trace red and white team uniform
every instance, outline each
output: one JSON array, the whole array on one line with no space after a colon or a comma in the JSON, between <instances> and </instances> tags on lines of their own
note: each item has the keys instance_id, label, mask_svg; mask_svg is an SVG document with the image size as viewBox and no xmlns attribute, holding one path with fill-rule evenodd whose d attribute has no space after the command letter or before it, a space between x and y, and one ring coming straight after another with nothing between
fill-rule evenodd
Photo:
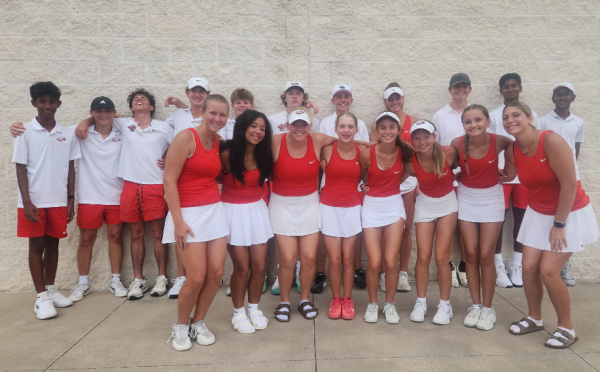
<instances>
[{"instance_id":1,"label":"red and white team uniform","mask_svg":"<svg viewBox=\"0 0 600 372\"><path fill-rule=\"evenodd\" d=\"M151 124L144 130L140 128L133 118L116 118L112 122L121 132L123 142L117 175L125 181L120 200L120 217L123 222L131 223L141 221L147 221L165 217L167 207L164 199L163 182L163 171L156 165L157 159L161 158L167 149L173 137L173 128L164 121L152 120Z\"/></svg>"},{"instance_id":2,"label":"red and white team uniform","mask_svg":"<svg viewBox=\"0 0 600 372\"><path fill-rule=\"evenodd\" d=\"M195 128L188 129L195 139L195 151L185 162L177 182L181 211L184 222L191 228L195 236L187 235L187 242L206 242L229 235L227 220L215 178L221 173L221 162L219 156L219 145L215 135L213 142L213 147L208 152L204 147ZM166 218L162 243L175 243L174 224L170 211Z\"/></svg>"},{"instance_id":3,"label":"red and white team uniform","mask_svg":"<svg viewBox=\"0 0 600 372\"><path fill-rule=\"evenodd\" d=\"M95 126L89 126L88 137L84 140L79 140L82 157L78 163L78 181L76 199L78 203L77 222L79 227L87 229L96 229L102 226L103 221L109 224L118 224L122 222L120 218L120 199L124 181L117 176L122 146L122 133L114 127L107 139L103 139L101 134L95 131Z\"/></svg>"},{"instance_id":4,"label":"red and white team uniform","mask_svg":"<svg viewBox=\"0 0 600 372\"><path fill-rule=\"evenodd\" d=\"M272 133L273 135L289 133L285 125L289 115L286 110L283 111L272 115L268 117L269 122L271 125ZM315 133L319 132L320 125L320 121L317 117L313 115L312 120L311 132Z\"/></svg>"},{"instance_id":5,"label":"red and white team uniform","mask_svg":"<svg viewBox=\"0 0 600 372\"><path fill-rule=\"evenodd\" d=\"M540 119L540 126L542 130L547 130L554 131L566 140L573 152L573 158L575 162L576 177L578 181L580 180L579 169L576 157L576 143L584 141L584 124L581 118L572 114L564 120L558 116L554 109Z\"/></svg>"},{"instance_id":6,"label":"red and white team uniform","mask_svg":"<svg viewBox=\"0 0 600 372\"><path fill-rule=\"evenodd\" d=\"M400 186L401 194L405 194L412 191L417 187L418 183L417 179L413 176L409 176ZM400 137L406 141L412 144L410 132L412 121L411 117L407 114L403 128L401 128L401 133Z\"/></svg>"},{"instance_id":7,"label":"red and white team uniform","mask_svg":"<svg viewBox=\"0 0 600 372\"><path fill-rule=\"evenodd\" d=\"M57 122L50 133L40 125L35 117L31 122L25 124L25 132L14 140L13 163L27 165L27 174L29 194L32 203L38 208L40 216L40 222L31 222L25 218L20 190L18 196L18 217L17 236L30 238L48 235L55 238L67 238L67 215L68 193L67 189L69 161L81 158L80 146L72 128L64 127Z\"/></svg>"},{"instance_id":8,"label":"red and white team uniform","mask_svg":"<svg viewBox=\"0 0 600 372\"><path fill-rule=\"evenodd\" d=\"M189 108L179 109L172 112L170 116L165 120L174 130L173 137L183 130L198 127L202 123L203 119L202 117L194 118ZM228 118L225 126L217 132L225 141L233 138L233 130L235 123L235 119Z\"/></svg>"},{"instance_id":9,"label":"red and white team uniform","mask_svg":"<svg viewBox=\"0 0 600 372\"><path fill-rule=\"evenodd\" d=\"M514 148L514 161L522 184L529 189L529 205L526 210L517 239L521 244L538 249L551 251L551 246L548 237L554 222L559 200L561 185L550 167L544 146L544 139L549 131L544 131L540 137L536 153L532 156L525 156L515 143ZM595 242L598 238L599 234L595 216L588 196L578 183L575 200L567 219L565 229L567 245L563 248L562 252L575 252L583 250L583 245Z\"/></svg>"},{"instance_id":10,"label":"red and white team uniform","mask_svg":"<svg viewBox=\"0 0 600 372\"><path fill-rule=\"evenodd\" d=\"M469 173L465 166L465 157L469 155L463 152L463 144L464 136L460 137L459 142L461 174L460 183L457 190L457 198L459 206L458 213L458 220L480 223L493 222L503 222L505 217L504 198L503 188L498 182L498 159L495 134L490 134L489 148L487 153L482 159L476 159L468 157L467 161Z\"/></svg>"},{"instance_id":11,"label":"red and white team uniform","mask_svg":"<svg viewBox=\"0 0 600 372\"><path fill-rule=\"evenodd\" d=\"M436 127L437 142L444 146L450 146L453 139L464 135L465 133L462 123L461 117L461 113L454 111L448 102L443 108L439 110L432 116L431 121ZM453 170L454 175L460 173L461 169L462 168L458 167ZM458 187L458 182L454 181L454 188ZM466 106L470 106L468 102Z\"/></svg>"},{"instance_id":12,"label":"red and white team uniform","mask_svg":"<svg viewBox=\"0 0 600 372\"><path fill-rule=\"evenodd\" d=\"M322 233L329 236L347 238L356 235L362 231L361 220L361 202L357 188L361 171L359 160L360 151L358 145L354 144L356 156L352 159L346 160L340 157L337 147L339 143L334 143L331 154L330 160L325 169L325 174L328 180L321 193L319 209L319 227Z\"/></svg>"}]
</instances>

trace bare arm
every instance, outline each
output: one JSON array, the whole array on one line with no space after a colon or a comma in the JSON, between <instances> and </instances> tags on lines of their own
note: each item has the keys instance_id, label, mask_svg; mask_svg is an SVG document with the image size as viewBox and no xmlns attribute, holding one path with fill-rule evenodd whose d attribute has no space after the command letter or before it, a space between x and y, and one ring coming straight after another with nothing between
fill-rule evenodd
<instances>
[{"instance_id":1,"label":"bare arm","mask_svg":"<svg viewBox=\"0 0 600 372\"><path fill-rule=\"evenodd\" d=\"M94 120L92 117L88 117L88 118L81 121L79 125L76 127L75 132L76 136L81 139L86 139L88 134L88 127L94 124Z\"/></svg>"},{"instance_id":2,"label":"bare arm","mask_svg":"<svg viewBox=\"0 0 600 372\"><path fill-rule=\"evenodd\" d=\"M576 160L578 160L578 157L580 152L581 142L576 142L575 145L576 156ZM12 129L11 130L12 132Z\"/></svg>"},{"instance_id":3,"label":"bare arm","mask_svg":"<svg viewBox=\"0 0 600 372\"><path fill-rule=\"evenodd\" d=\"M230 151L228 150L224 150L219 152L221 153L219 154L221 162L222 167L221 170L222 173L226 173L230 172L230 164L229 159Z\"/></svg>"},{"instance_id":4,"label":"bare arm","mask_svg":"<svg viewBox=\"0 0 600 372\"><path fill-rule=\"evenodd\" d=\"M496 135L496 148L497 154L498 154L503 151L507 150L508 146L512 144L514 141L508 137L501 135Z\"/></svg>"},{"instance_id":5,"label":"bare arm","mask_svg":"<svg viewBox=\"0 0 600 372\"><path fill-rule=\"evenodd\" d=\"M173 105L177 108L188 108L188 106L184 104L181 100L177 98L172 96L168 96L165 100L164 104L165 106L166 107L170 107L168 106Z\"/></svg>"},{"instance_id":6,"label":"bare arm","mask_svg":"<svg viewBox=\"0 0 600 372\"><path fill-rule=\"evenodd\" d=\"M67 192L68 196L74 196L75 192L75 175L74 160L70 160L69 163L68 177L67 188ZM69 197L67 207L68 224L73 220L75 212L74 207L74 199Z\"/></svg>"},{"instance_id":7,"label":"bare arm","mask_svg":"<svg viewBox=\"0 0 600 372\"><path fill-rule=\"evenodd\" d=\"M504 154L505 158L505 163L504 172L506 176L502 182L509 182L515 179L517 175L517 169L514 163L514 143L507 148Z\"/></svg>"},{"instance_id":8,"label":"bare arm","mask_svg":"<svg viewBox=\"0 0 600 372\"><path fill-rule=\"evenodd\" d=\"M451 146L443 146L443 149L446 155L447 161L451 168L454 168L454 163L458 164L458 154L455 148Z\"/></svg>"},{"instance_id":9,"label":"bare arm","mask_svg":"<svg viewBox=\"0 0 600 372\"><path fill-rule=\"evenodd\" d=\"M411 160L411 162L403 163L403 180L401 180L403 183L404 179L405 181L404 174L408 175L405 177L408 178L408 176L416 176L415 173L413 165Z\"/></svg>"},{"instance_id":10,"label":"bare arm","mask_svg":"<svg viewBox=\"0 0 600 372\"><path fill-rule=\"evenodd\" d=\"M361 167L361 173L359 181L364 181L364 179L367 174L369 168L370 162L370 149L366 149L361 152L359 156L359 160Z\"/></svg>"},{"instance_id":11,"label":"bare arm","mask_svg":"<svg viewBox=\"0 0 600 372\"><path fill-rule=\"evenodd\" d=\"M15 137L19 136L24 133L25 129L25 128L22 122L16 122L12 124L10 128L10 132L11 136Z\"/></svg>"},{"instance_id":12,"label":"bare arm","mask_svg":"<svg viewBox=\"0 0 600 372\"><path fill-rule=\"evenodd\" d=\"M40 222L41 217L37 207L32 203L30 197L28 187L27 166L24 164L20 164L16 163L16 170L18 185L21 195L23 203L24 214L27 219L32 222Z\"/></svg>"},{"instance_id":13,"label":"bare arm","mask_svg":"<svg viewBox=\"0 0 600 372\"><path fill-rule=\"evenodd\" d=\"M457 168L459 165L460 152L459 145L459 138L456 138L452 140L450 147L452 147L456 153L455 160L451 165L452 168Z\"/></svg>"}]
</instances>

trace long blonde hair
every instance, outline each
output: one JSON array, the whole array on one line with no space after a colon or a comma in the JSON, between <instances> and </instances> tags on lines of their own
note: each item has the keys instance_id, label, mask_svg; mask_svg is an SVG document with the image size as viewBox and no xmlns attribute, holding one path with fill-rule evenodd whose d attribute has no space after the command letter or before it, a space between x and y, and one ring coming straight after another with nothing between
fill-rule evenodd
<instances>
[{"instance_id":1,"label":"long blonde hair","mask_svg":"<svg viewBox=\"0 0 600 372\"><path fill-rule=\"evenodd\" d=\"M477 104L473 104L465 108L465 109L461 115L461 122L465 123L464 122L464 114L469 111L474 110L480 110L489 121L490 117L487 109L482 105ZM465 130L465 134L463 137L463 148L465 167L468 175L469 174L469 170L467 162L468 151L468 147L469 135Z\"/></svg>"},{"instance_id":2,"label":"long blonde hair","mask_svg":"<svg viewBox=\"0 0 600 372\"><path fill-rule=\"evenodd\" d=\"M436 141L434 141L432 150L432 155L434 166L434 174L439 178L443 177L446 160L446 156L442 146ZM432 125L437 132L436 125L427 120L419 119L419 121L424 121ZM414 154L417 154L416 150Z\"/></svg>"},{"instance_id":3,"label":"long blonde hair","mask_svg":"<svg viewBox=\"0 0 600 372\"><path fill-rule=\"evenodd\" d=\"M503 114L507 107L514 107L520 109L525 114L529 117L533 117L533 112L531 108L527 104L520 102L513 101L506 105L504 109L503 110ZM534 122L532 122L528 124L535 129L537 129L533 123Z\"/></svg>"}]
</instances>

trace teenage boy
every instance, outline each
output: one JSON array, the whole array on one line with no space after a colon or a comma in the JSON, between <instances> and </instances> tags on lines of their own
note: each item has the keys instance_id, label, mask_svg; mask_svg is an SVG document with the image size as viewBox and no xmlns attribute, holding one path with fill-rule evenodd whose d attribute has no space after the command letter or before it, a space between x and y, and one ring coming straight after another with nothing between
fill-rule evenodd
<instances>
[{"instance_id":1,"label":"teenage boy","mask_svg":"<svg viewBox=\"0 0 600 372\"><path fill-rule=\"evenodd\" d=\"M17 236L29 238L29 266L37 296L34 311L39 319L47 319L57 316L56 307L67 307L72 305L72 301L65 297L54 289L54 285L59 255L59 239L67 237L67 223L71 222L74 216L74 199L75 179L74 160L81 157L80 147L72 129L61 126L55 121L55 114L61 103L60 99L61 93L58 87L51 82L37 82L30 87L31 102L39 114L30 122L25 124L26 132L14 140L14 150L12 162L16 163L16 172L19 189L18 204L18 217Z\"/></svg>"},{"instance_id":2,"label":"teenage boy","mask_svg":"<svg viewBox=\"0 0 600 372\"><path fill-rule=\"evenodd\" d=\"M166 209L163 187L163 170L156 166L156 159L160 159L166 151L173 137L173 128L165 122L153 119L155 104L155 97L145 89L137 89L130 93L127 99L133 118L115 118L112 123L121 131L123 143L117 175L125 181L120 200L120 219L129 224L131 232L131 250L133 269L135 277L130 286L127 298L131 300L140 299L149 290L149 286L143 274L143 264L145 256L144 236L145 232L145 221L149 222L151 233L154 243L154 251L158 266L158 277L151 293L152 297L165 295L168 281L166 277L167 259L167 245L162 244L162 239ZM93 124L93 118L88 118L81 123L76 130L78 137L84 140L87 136L88 127Z\"/></svg>"},{"instance_id":3,"label":"teenage boy","mask_svg":"<svg viewBox=\"0 0 600 372\"><path fill-rule=\"evenodd\" d=\"M335 85L332 91L332 97L331 102L335 107L335 112L331 115L323 119L320 123L318 131L327 135L338 138L338 136L335 130L335 122L338 116L344 112L350 111L350 107L353 103L352 91L350 86L346 84ZM326 283L325 268L325 263L327 256L327 252L321 233L320 235L317 253L316 275L311 290L312 293L321 293ZM366 286L366 278L364 273L361 268L362 237L360 235L355 244L354 261L355 272L354 279L354 283L363 290ZM369 131L366 125L362 120L358 119L357 122L358 132L355 136L356 140L369 142ZM323 187L326 180L323 175L321 187Z\"/></svg>"},{"instance_id":4,"label":"teenage boy","mask_svg":"<svg viewBox=\"0 0 600 372\"><path fill-rule=\"evenodd\" d=\"M512 181L503 184L504 195L505 199L505 210L507 213L509 206L509 202L512 196L513 216L514 221L513 234L513 245L514 249L513 258L504 265L501 252L502 250L502 230L499 235L496 247L495 256L495 263L497 276L496 285L500 287L506 288L523 286L522 273L522 253L523 245L516 240L528 203L528 195L527 188L521 185L517 177ZM490 112L491 126L490 131L496 134L506 136L514 140L514 137L506 132L503 126L503 111L507 104L511 102L518 102L522 91L521 77L516 73L509 73L502 76L499 81L499 91L504 100L501 106ZM498 155L498 161L499 169L503 169L505 164L504 151ZM538 126L538 115L533 111L533 126Z\"/></svg>"},{"instance_id":5,"label":"teenage boy","mask_svg":"<svg viewBox=\"0 0 600 372\"><path fill-rule=\"evenodd\" d=\"M574 158L577 182L580 182L579 169L576 160L578 159L581 143L584 139L584 125L583 121L580 117L573 115L570 111L570 106L576 97L572 83L558 83L553 90L552 101L555 105L555 109L551 111L540 119L540 125L542 130L550 130L556 132L564 138L572 149ZM568 261L561 272L561 277L567 286L575 286L575 280L572 275L571 270L571 266Z\"/></svg>"},{"instance_id":6,"label":"teenage boy","mask_svg":"<svg viewBox=\"0 0 600 372\"><path fill-rule=\"evenodd\" d=\"M437 140L442 146L450 146L452 140L465 134L461 119L462 112L469 105L468 98L472 90L471 81L468 75L464 73L457 73L451 77L448 90L451 96L451 102L435 113L430 121L435 124ZM452 269L452 283L454 287L458 287L458 283L468 288L467 276L465 270L465 249L459 232L459 243L461 251L461 260L457 270L455 263L450 262ZM454 170L455 174L460 173L460 167ZM453 186L457 187L458 183L455 181Z\"/></svg>"}]
</instances>

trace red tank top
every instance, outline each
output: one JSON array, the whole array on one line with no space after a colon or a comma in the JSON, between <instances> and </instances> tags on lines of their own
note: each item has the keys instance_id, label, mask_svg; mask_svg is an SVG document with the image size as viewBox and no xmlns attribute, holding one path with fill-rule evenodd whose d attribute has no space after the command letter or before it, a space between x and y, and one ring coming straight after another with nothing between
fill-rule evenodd
<instances>
[{"instance_id":1,"label":"red tank top","mask_svg":"<svg viewBox=\"0 0 600 372\"><path fill-rule=\"evenodd\" d=\"M334 207L348 208L360 205L360 200L359 193L357 189L361 172L361 167L358 159L360 152L358 145L354 144L356 152L355 158L348 160L341 158L337 150L337 143L334 142L330 159L325 171L326 183L320 197L320 201L322 204Z\"/></svg>"},{"instance_id":2,"label":"red tank top","mask_svg":"<svg viewBox=\"0 0 600 372\"><path fill-rule=\"evenodd\" d=\"M244 178L245 184L242 184L239 180L235 178L231 172L222 175L223 186L222 191L221 198L223 202L234 204L246 204L253 203L259 200L263 197L263 192L262 187L260 187L258 183L260 177L260 173L259 168L249 171L244 174Z\"/></svg>"},{"instance_id":3,"label":"red tank top","mask_svg":"<svg viewBox=\"0 0 600 372\"><path fill-rule=\"evenodd\" d=\"M544 147L544 138L549 131L544 131L540 137L536 153L532 157L525 156L515 142L513 149L515 166L517 167L518 177L521 182L528 190L529 206L535 211L541 214L548 215L555 215L557 210L561 186L553 171L551 170ZM575 199L571 211L575 211L583 208L589 204L589 198L578 181Z\"/></svg>"},{"instance_id":4,"label":"red tank top","mask_svg":"<svg viewBox=\"0 0 600 372\"><path fill-rule=\"evenodd\" d=\"M368 182L369 190L367 193L368 196L377 197L386 197L399 194L400 192L400 182L403 173L402 154L401 150L399 147L396 161L390 169L382 170L378 167L375 149L377 145L370 147L370 163L368 171Z\"/></svg>"},{"instance_id":5,"label":"red tank top","mask_svg":"<svg viewBox=\"0 0 600 372\"><path fill-rule=\"evenodd\" d=\"M217 184L215 179L219 174L221 170L221 162L219 156L219 144L215 136L213 139L213 148L209 151L205 150L195 128L189 128L194 137L195 145L195 150L192 156L187 159L184 164L177 182L181 208L187 208L208 205L216 203L220 201L220 196Z\"/></svg>"},{"instance_id":6,"label":"red tank top","mask_svg":"<svg viewBox=\"0 0 600 372\"><path fill-rule=\"evenodd\" d=\"M463 152L463 144L464 136L459 137L459 156L460 154L459 164L461 168L461 175L460 182L469 188L482 189L493 187L493 186L498 184L498 178L499 174L498 169L498 157L496 149L496 143L495 134L490 133L490 142L487 154L482 159L476 159L469 157L467 161L469 171L468 175L465 163L465 156L469 156Z\"/></svg>"},{"instance_id":7,"label":"red tank top","mask_svg":"<svg viewBox=\"0 0 600 372\"><path fill-rule=\"evenodd\" d=\"M304 196L309 195L317 191L318 174L320 167L319 159L317 159L311 136L307 135L307 145L306 154L301 159L292 158L288 151L286 139L288 134L282 134L279 156L273 165L273 187L272 191L276 194L283 196Z\"/></svg>"},{"instance_id":8,"label":"red tank top","mask_svg":"<svg viewBox=\"0 0 600 372\"><path fill-rule=\"evenodd\" d=\"M434 173L424 171L414 153L411 159L417 180L418 180L420 190L425 195L432 198L440 198L454 191L453 185L454 175L446 157L445 160L445 164L443 170L443 176L440 178Z\"/></svg>"},{"instance_id":9,"label":"red tank top","mask_svg":"<svg viewBox=\"0 0 600 372\"><path fill-rule=\"evenodd\" d=\"M411 118L407 113L403 129L402 130L401 138L408 142L412 144L412 142L410 132L412 122Z\"/></svg>"}]
</instances>

